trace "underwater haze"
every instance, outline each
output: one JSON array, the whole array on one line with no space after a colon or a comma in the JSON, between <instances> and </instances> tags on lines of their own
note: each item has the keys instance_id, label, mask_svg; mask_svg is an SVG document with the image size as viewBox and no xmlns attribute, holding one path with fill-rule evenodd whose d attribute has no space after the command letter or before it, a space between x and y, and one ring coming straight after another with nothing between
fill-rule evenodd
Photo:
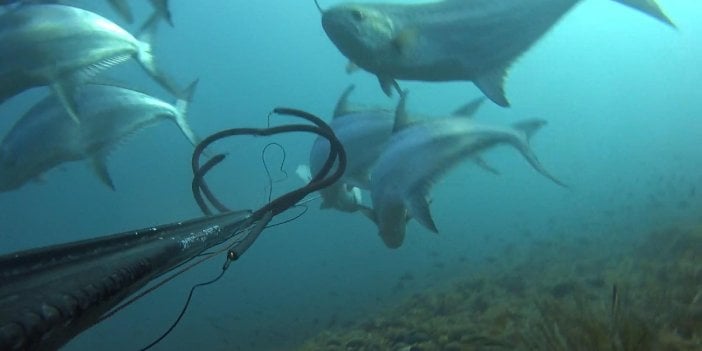
<instances>
[{"instance_id":1,"label":"underwater haze","mask_svg":"<svg viewBox=\"0 0 702 351\"><path fill-rule=\"evenodd\" d=\"M543 165L570 187L562 189L534 171L516 151L501 147L483 155L501 173L495 177L466 161L436 184L431 194L431 210L440 234L433 234L410 219L402 248L386 249L373 222L360 214L318 209L319 201L310 201L307 213L293 222L267 229L245 255L233 264L220 282L197 290L183 320L154 350L293 350L321 333L352 328L418 294L436 291L507 260L516 247L538 247L540 242L571 243L596 236L602 252L615 251L647 233L669 227L702 225L702 25L702 1L659 0L661 6L677 26L677 31L613 1L583 0L511 67L505 87L512 107L504 109L488 102L477 113L475 119L501 125L536 116L549 122L530 142ZM231 127L266 127L268 113L277 106L300 108L329 120L338 97L350 83L357 85L351 101L394 108L398 98L385 97L374 76L365 72L345 73L346 59L329 40L320 25L320 15L312 1L171 1L174 28L162 23L153 45L158 64L183 86L196 78L200 81L187 117L192 128L200 137ZM193 148L169 121L136 134L112 152L107 165L117 190L106 188L84 162L67 163L15 191L0 194L0 254L198 217L201 213L192 197L190 159ZM179 314L191 286L218 275L224 256L192 270L69 342L65 350L129 350L143 348L164 332ZM216 151L230 154L207 180L230 208L255 209L266 202L268 181L261 159L262 148L271 140L286 146L285 173L273 170L275 196L302 184L294 172L298 164L307 164L313 139L305 134L272 139L246 138L215 144ZM482 94L471 82L432 83L399 81L411 94L408 110L430 116L442 116ZM48 89L30 89L0 105L0 134L4 134ZM170 103L175 100L130 62L105 72ZM135 32L139 25L128 26L102 2L84 1L84 6ZM136 18L144 20L152 7L132 0ZM264 156L274 170L283 156L273 149ZM295 208L275 220L295 216ZM323 8L342 2L320 1ZM702 280L694 285L702 292ZM601 288L605 297L612 289Z\"/></svg>"}]
</instances>

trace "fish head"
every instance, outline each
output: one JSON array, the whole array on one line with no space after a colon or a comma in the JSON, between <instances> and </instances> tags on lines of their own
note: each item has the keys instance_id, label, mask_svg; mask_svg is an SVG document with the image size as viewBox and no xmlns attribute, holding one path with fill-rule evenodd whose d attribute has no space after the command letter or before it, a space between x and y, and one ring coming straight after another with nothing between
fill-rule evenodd
<instances>
[{"instance_id":1,"label":"fish head","mask_svg":"<svg viewBox=\"0 0 702 351\"><path fill-rule=\"evenodd\" d=\"M349 213L358 211L362 205L362 197L360 189L356 187L350 186L348 184L338 183L320 191L323 201L320 207L321 209L333 208L340 211Z\"/></svg>"},{"instance_id":2,"label":"fish head","mask_svg":"<svg viewBox=\"0 0 702 351\"><path fill-rule=\"evenodd\" d=\"M357 4L344 4L327 9L322 16L322 25L327 35L334 44L346 57L359 66L366 69L373 66L372 60L378 52L385 50L395 37L393 20L384 13L370 6Z\"/></svg>"},{"instance_id":3,"label":"fish head","mask_svg":"<svg viewBox=\"0 0 702 351\"><path fill-rule=\"evenodd\" d=\"M408 215L406 207L400 204L396 204L389 206L381 206L376 209L375 218L378 229L378 233L386 246L387 247L393 249L399 248L402 244L404 240L406 231L407 215Z\"/></svg>"}]
</instances>

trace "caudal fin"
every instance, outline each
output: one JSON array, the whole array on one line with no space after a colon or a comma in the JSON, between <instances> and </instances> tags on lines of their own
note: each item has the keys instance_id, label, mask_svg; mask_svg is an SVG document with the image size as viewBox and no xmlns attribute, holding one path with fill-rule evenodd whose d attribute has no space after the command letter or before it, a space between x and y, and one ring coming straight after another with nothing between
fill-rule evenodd
<instances>
[{"instance_id":1,"label":"caudal fin","mask_svg":"<svg viewBox=\"0 0 702 351\"><path fill-rule=\"evenodd\" d=\"M146 72L150 76L162 87L174 96L179 96L181 90L170 77L160 70L156 63L152 50L153 43L153 39L156 33L161 17L156 11L142 26L138 35L139 45L139 49L137 55L137 59L140 65Z\"/></svg>"},{"instance_id":2,"label":"caudal fin","mask_svg":"<svg viewBox=\"0 0 702 351\"><path fill-rule=\"evenodd\" d=\"M635 9L644 13L676 29L675 25L659 6L655 0L613 0L615 1Z\"/></svg>"},{"instance_id":3,"label":"caudal fin","mask_svg":"<svg viewBox=\"0 0 702 351\"><path fill-rule=\"evenodd\" d=\"M168 23L172 27L174 27L172 17L169 6L169 0L151 0L152 5L154 8L154 14L151 16L158 16L159 19L162 19Z\"/></svg>"},{"instance_id":4,"label":"caudal fin","mask_svg":"<svg viewBox=\"0 0 702 351\"><path fill-rule=\"evenodd\" d=\"M178 126L187 139L194 145L198 144L199 140L190 127L187 121L188 108L193 96L199 80L194 80L181 94L180 92L179 97L175 104L177 112L175 117L175 121Z\"/></svg>"},{"instance_id":5,"label":"caudal fin","mask_svg":"<svg viewBox=\"0 0 702 351\"><path fill-rule=\"evenodd\" d=\"M127 23L131 24L134 20L133 15L129 6L126 0L109 0L108 2L115 12L117 12Z\"/></svg>"},{"instance_id":6,"label":"caudal fin","mask_svg":"<svg viewBox=\"0 0 702 351\"><path fill-rule=\"evenodd\" d=\"M532 136L542 127L548 123L544 120L538 119L532 119L519 122L514 124L513 127L520 135L519 140L516 146L534 169L555 183L563 187L567 188L569 187L545 169L531 148L529 142Z\"/></svg>"}]
</instances>

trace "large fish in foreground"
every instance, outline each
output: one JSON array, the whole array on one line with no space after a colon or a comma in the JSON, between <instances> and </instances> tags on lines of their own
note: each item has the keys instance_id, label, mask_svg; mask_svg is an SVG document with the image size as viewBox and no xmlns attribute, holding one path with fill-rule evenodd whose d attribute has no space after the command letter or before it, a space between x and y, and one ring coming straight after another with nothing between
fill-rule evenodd
<instances>
[{"instance_id":1,"label":"large fish in foreground","mask_svg":"<svg viewBox=\"0 0 702 351\"><path fill-rule=\"evenodd\" d=\"M536 42L565 14L582 0L444 0L420 4L341 4L323 11L322 24L327 35L339 50L355 65L377 76L381 86L387 95L391 94L393 88L400 90L396 80L439 81L472 81L486 96L499 105L509 106L503 87L507 70L513 62ZM670 19L663 13L654 0L613 0L636 9L672 26Z\"/></svg>"},{"instance_id":2,"label":"large fish in foreground","mask_svg":"<svg viewBox=\"0 0 702 351\"><path fill-rule=\"evenodd\" d=\"M31 180L37 179L45 172L65 162L87 159L91 161L94 169L102 182L114 190L114 184L107 170L105 162L109 153L127 137L146 127L164 120L173 120L188 140L195 146L197 139L186 121L188 102L197 84L193 83L183 94L187 99L177 101L174 106L151 96L133 90L110 85L86 84L76 90L77 103L76 107L82 117L81 124L76 124L68 118L67 113L55 96L50 95L30 109L13 127L0 144L0 191L14 190Z\"/></svg>"},{"instance_id":3,"label":"large fish in foreground","mask_svg":"<svg viewBox=\"0 0 702 351\"><path fill-rule=\"evenodd\" d=\"M396 111L384 108L352 106L347 99L355 87L351 86L343 92L337 103L330 126L346 151L347 160L346 171L342 179L331 186L320 191L322 199L321 208L332 208L345 212L353 212L363 208L360 190L370 190L370 172L392 134ZM309 171L303 170L304 166L298 167L298 174L307 181L322 168L329 152L329 142L323 138L317 138L311 148L309 164ZM470 116L479 108L484 99L479 98L461 107L453 113L457 116ZM480 165L487 167L482 161Z\"/></svg>"},{"instance_id":4,"label":"large fish in foreground","mask_svg":"<svg viewBox=\"0 0 702 351\"><path fill-rule=\"evenodd\" d=\"M371 189L372 211L363 212L378 225L380 235L387 247L398 248L403 243L407 218L415 218L421 225L434 232L438 232L430 213L428 197L432 186L452 168L464 160L478 156L483 152L497 145L506 144L516 148L534 169L558 185L565 186L562 182L550 174L541 164L529 145L529 138L547 122L539 119L523 121L507 127L478 123L468 118L444 118L427 120L406 124L407 117L401 112L405 109L398 106L398 114L394 133L373 169L371 176ZM404 105L407 94L403 94L400 106Z\"/></svg>"},{"instance_id":5,"label":"large fish in foreground","mask_svg":"<svg viewBox=\"0 0 702 351\"><path fill-rule=\"evenodd\" d=\"M180 91L155 65L151 49L150 39L156 26L157 18L153 17L142 36L142 40L138 40L125 30L103 17L89 11L62 5L47 4L21 6L0 16L0 103L13 96L33 87L49 85L75 122L81 120L75 110L75 100L72 95L74 88L104 70L134 57L148 74L163 87L176 96Z\"/></svg>"}]
</instances>

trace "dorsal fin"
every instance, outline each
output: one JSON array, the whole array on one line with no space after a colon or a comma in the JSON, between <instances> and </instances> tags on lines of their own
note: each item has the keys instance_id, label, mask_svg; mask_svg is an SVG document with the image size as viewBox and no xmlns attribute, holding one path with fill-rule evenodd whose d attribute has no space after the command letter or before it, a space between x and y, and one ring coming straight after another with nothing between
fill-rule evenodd
<instances>
[{"instance_id":1,"label":"dorsal fin","mask_svg":"<svg viewBox=\"0 0 702 351\"><path fill-rule=\"evenodd\" d=\"M403 129L411 123L409 116L406 109L406 104L407 96L409 92L405 90L401 92L400 99L396 108L395 113L395 119L393 127L393 133Z\"/></svg>"},{"instance_id":2,"label":"dorsal fin","mask_svg":"<svg viewBox=\"0 0 702 351\"><path fill-rule=\"evenodd\" d=\"M348 103L348 98L350 94L356 87L352 84L345 89L339 98L335 107L333 114L333 119L343 115L348 114L351 110Z\"/></svg>"},{"instance_id":3,"label":"dorsal fin","mask_svg":"<svg viewBox=\"0 0 702 351\"><path fill-rule=\"evenodd\" d=\"M491 100L498 105L504 107L509 107L510 104L505 96L504 85L506 74L506 69L500 68L485 73L476 79L474 80L474 84Z\"/></svg>"},{"instance_id":4,"label":"dorsal fin","mask_svg":"<svg viewBox=\"0 0 702 351\"><path fill-rule=\"evenodd\" d=\"M460 107L453 112L453 115L461 117L472 118L478 109L481 107L485 100L485 97L479 97L474 99L466 104Z\"/></svg>"}]
</instances>

